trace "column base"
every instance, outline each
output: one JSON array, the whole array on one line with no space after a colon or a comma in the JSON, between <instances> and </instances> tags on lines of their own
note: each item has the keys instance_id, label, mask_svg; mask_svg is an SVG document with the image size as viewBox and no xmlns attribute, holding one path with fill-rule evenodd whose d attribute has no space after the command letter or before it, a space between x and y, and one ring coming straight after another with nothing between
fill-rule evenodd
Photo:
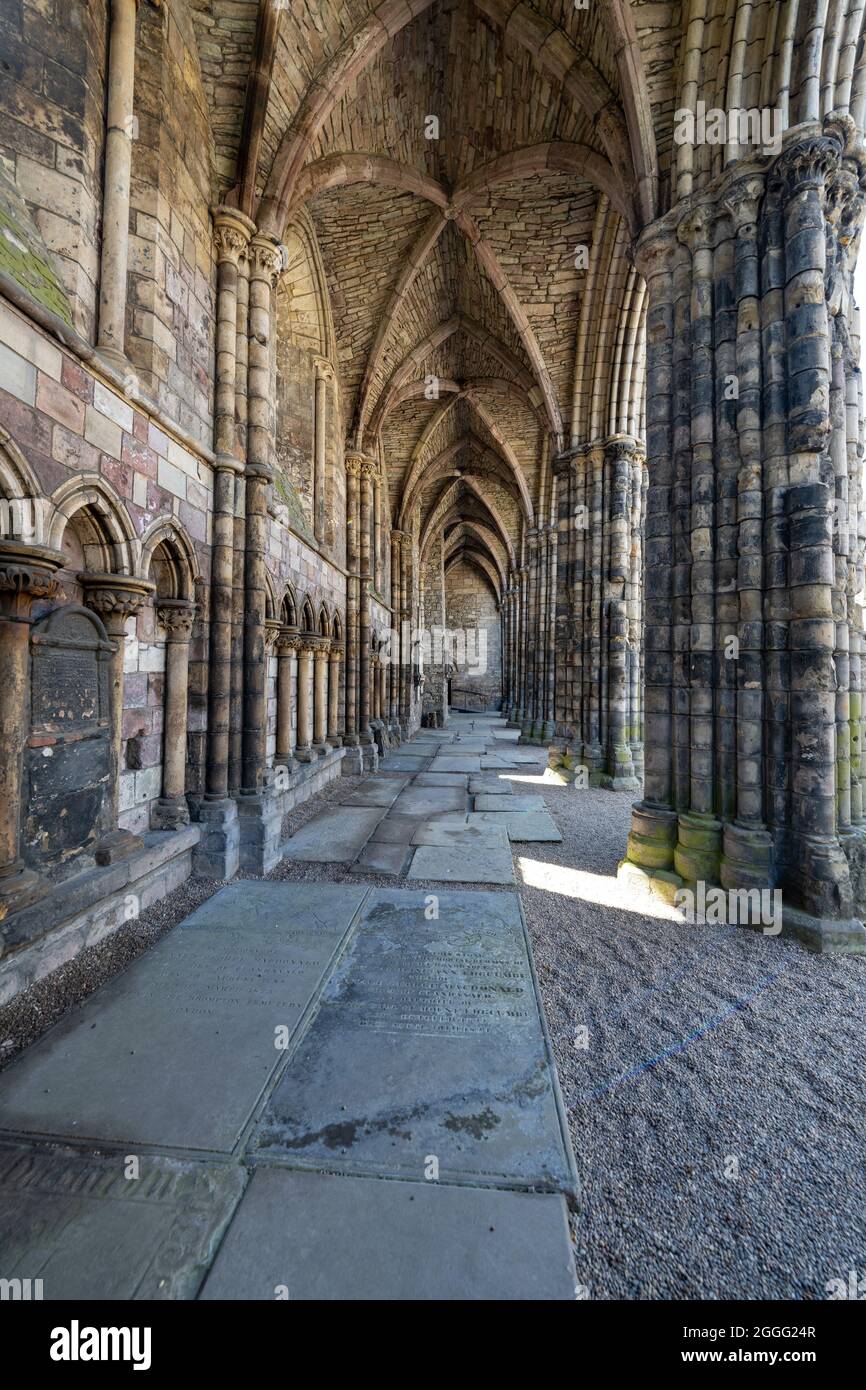
<instances>
[{"instance_id":1,"label":"column base","mask_svg":"<svg viewBox=\"0 0 866 1390\"><path fill-rule=\"evenodd\" d=\"M674 853L674 870L687 883L705 882L716 885L719 881L722 841L722 823L709 814L688 812L679 815L677 823L677 843Z\"/></svg>"},{"instance_id":2,"label":"column base","mask_svg":"<svg viewBox=\"0 0 866 1390\"><path fill-rule=\"evenodd\" d=\"M237 809L239 833L239 868L259 874L266 874L279 862L282 839L282 811L279 791L272 787L268 787L260 793L241 795L237 802Z\"/></svg>"},{"instance_id":3,"label":"column base","mask_svg":"<svg viewBox=\"0 0 866 1390\"><path fill-rule=\"evenodd\" d=\"M36 902L49 891L49 886L42 877L19 861L10 874L0 879L0 922L7 916Z\"/></svg>"},{"instance_id":4,"label":"column base","mask_svg":"<svg viewBox=\"0 0 866 1390\"><path fill-rule=\"evenodd\" d=\"M674 853L677 840L677 814L672 809L651 807L639 802L632 809L632 827L627 844L627 862L651 871L672 870L674 865Z\"/></svg>"},{"instance_id":5,"label":"column base","mask_svg":"<svg viewBox=\"0 0 866 1390\"><path fill-rule=\"evenodd\" d=\"M845 920L816 917L799 909L783 906L783 934L787 937L792 937L811 950L820 953L866 954L866 927L863 922L855 918Z\"/></svg>"},{"instance_id":6,"label":"column base","mask_svg":"<svg viewBox=\"0 0 866 1390\"><path fill-rule=\"evenodd\" d=\"M296 747L295 752L295 757L298 762L307 763L313 762L318 755L314 751L312 746L307 747Z\"/></svg>"},{"instance_id":7,"label":"column base","mask_svg":"<svg viewBox=\"0 0 866 1390\"><path fill-rule=\"evenodd\" d=\"M328 735L327 743L330 748L337 748L343 746L343 739L340 734Z\"/></svg>"},{"instance_id":8,"label":"column base","mask_svg":"<svg viewBox=\"0 0 866 1390\"><path fill-rule=\"evenodd\" d=\"M793 840L791 859L792 867L787 878L800 909L815 918L845 921L854 915L854 903L849 864L841 846L835 838L811 837L797 837Z\"/></svg>"},{"instance_id":9,"label":"column base","mask_svg":"<svg viewBox=\"0 0 866 1390\"><path fill-rule=\"evenodd\" d=\"M769 888L775 886L774 847L772 836L765 829L744 827L734 823L725 825L723 835L723 851L719 874L721 885L727 889Z\"/></svg>"},{"instance_id":10,"label":"column base","mask_svg":"<svg viewBox=\"0 0 866 1390\"><path fill-rule=\"evenodd\" d=\"M157 830L174 831L190 824L190 815L185 796L159 798L151 812L151 828Z\"/></svg>"},{"instance_id":11,"label":"column base","mask_svg":"<svg viewBox=\"0 0 866 1390\"><path fill-rule=\"evenodd\" d=\"M233 878L239 868L239 830L237 805L234 800L227 799L202 803L199 812L199 821L202 827L202 837L193 852L192 864L193 873L199 876L220 880Z\"/></svg>"}]
</instances>

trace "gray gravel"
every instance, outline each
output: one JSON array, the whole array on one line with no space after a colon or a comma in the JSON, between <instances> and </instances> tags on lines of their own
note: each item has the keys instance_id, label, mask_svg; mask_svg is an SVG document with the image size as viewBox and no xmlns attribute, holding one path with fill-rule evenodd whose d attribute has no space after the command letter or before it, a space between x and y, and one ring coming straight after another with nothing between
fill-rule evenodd
<instances>
[{"instance_id":1,"label":"gray gravel","mask_svg":"<svg viewBox=\"0 0 866 1390\"><path fill-rule=\"evenodd\" d=\"M563 834L563 843L515 847L523 899L582 1184L582 1206L575 1223L577 1274L592 1299L823 1299L827 1280L866 1273L864 1125L864 959L814 956L796 944L730 928L696 926L645 916L633 906L598 905L585 895L608 896L629 826L630 798L601 790L582 792L526 781L532 769L514 775L514 791L543 795ZM0 1010L0 1063L5 1063L223 885L193 878L152 908ZM354 874L343 866L283 863L268 876L275 879L359 882L394 887L392 877ZM287 836L362 780L340 779L285 818ZM576 1028L589 1028L589 1047L574 1046ZM441 884L412 883L413 888L435 891ZM739 1177L724 1176L736 1158Z\"/></svg>"},{"instance_id":2,"label":"gray gravel","mask_svg":"<svg viewBox=\"0 0 866 1390\"><path fill-rule=\"evenodd\" d=\"M578 1276L593 1299L825 1299L827 1280L866 1272L866 1165L864 1161L864 993L866 958L813 955L795 943L738 929L674 923L524 885L521 889L583 1187L582 1209L576 1224ZM562 844L525 847L525 858L613 876L629 827L630 798L619 793L531 787L542 792L564 836ZM589 1027L589 1048L574 1047L576 1027ZM738 1159L739 1178L724 1176L731 1157Z\"/></svg>"}]
</instances>

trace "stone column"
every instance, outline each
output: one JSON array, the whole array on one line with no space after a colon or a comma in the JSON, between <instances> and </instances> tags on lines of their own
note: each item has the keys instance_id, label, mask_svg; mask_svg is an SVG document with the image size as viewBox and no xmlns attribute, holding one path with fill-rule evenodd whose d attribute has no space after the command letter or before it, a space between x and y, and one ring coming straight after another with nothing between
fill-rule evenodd
<instances>
[{"instance_id":1,"label":"stone column","mask_svg":"<svg viewBox=\"0 0 866 1390\"><path fill-rule=\"evenodd\" d=\"M124 660L127 620L137 616L156 587L149 580L119 574L83 572L78 577L84 591L85 603L98 613L114 646L109 668L112 739L112 771L110 801L110 823L117 826L119 799L119 781L123 763L122 750L122 731ZM126 831L117 829L100 843L96 851L97 862L104 865L143 846L141 838Z\"/></svg>"},{"instance_id":2,"label":"stone column","mask_svg":"<svg viewBox=\"0 0 866 1390\"><path fill-rule=\"evenodd\" d=\"M403 736L407 738L411 719L412 677L412 612L411 608L412 598L411 568L412 562L412 535L404 532L402 536L400 559L400 668L399 675L400 697L400 719Z\"/></svg>"},{"instance_id":3,"label":"stone column","mask_svg":"<svg viewBox=\"0 0 866 1390\"><path fill-rule=\"evenodd\" d=\"M303 762L312 762L315 756L313 749L313 704L312 695L313 661L317 646L317 638L313 635L304 633L300 636L298 649L297 678L298 685L297 698L297 736L296 757Z\"/></svg>"},{"instance_id":4,"label":"stone column","mask_svg":"<svg viewBox=\"0 0 866 1390\"><path fill-rule=\"evenodd\" d=\"M359 488L363 456L349 453L345 462L347 486L347 622L346 673L346 729L344 743L349 746L358 745L358 692L357 688L359 665L359 568L360 562L359 533L360 525Z\"/></svg>"},{"instance_id":5,"label":"stone column","mask_svg":"<svg viewBox=\"0 0 866 1390\"><path fill-rule=\"evenodd\" d=\"M360 743L368 745L373 742L370 728L371 686L371 543L372 489L373 478L377 471L377 466L374 460L364 458L361 465L360 481L359 536L360 579L358 636L359 656L359 703L358 718Z\"/></svg>"},{"instance_id":6,"label":"stone column","mask_svg":"<svg viewBox=\"0 0 866 1390\"><path fill-rule=\"evenodd\" d=\"M324 358L314 358L315 376L314 458L313 507L314 534L320 545L326 536L326 486L327 438L327 411L328 393L334 374L331 364Z\"/></svg>"},{"instance_id":7,"label":"stone column","mask_svg":"<svg viewBox=\"0 0 866 1390\"><path fill-rule=\"evenodd\" d=\"M392 730L398 726L400 714L400 677L402 612L400 594L400 579L402 532L394 528L390 534L391 554L390 578L391 582L391 620L393 636L389 648L389 722Z\"/></svg>"},{"instance_id":8,"label":"stone column","mask_svg":"<svg viewBox=\"0 0 866 1390\"><path fill-rule=\"evenodd\" d=\"M320 636L317 641L314 656L314 749L319 755L323 755L328 751L327 736L328 693L328 661L330 646L330 639Z\"/></svg>"},{"instance_id":9,"label":"stone column","mask_svg":"<svg viewBox=\"0 0 866 1390\"><path fill-rule=\"evenodd\" d=\"M107 107L98 326L98 348L118 368L130 370L125 350L125 326L127 298L131 157L134 128L134 88L137 0L111 0L107 87Z\"/></svg>"},{"instance_id":10,"label":"stone column","mask_svg":"<svg viewBox=\"0 0 866 1390\"><path fill-rule=\"evenodd\" d=\"M245 545L243 744L241 794L260 795L264 781L266 736L265 651L266 558L268 530L267 494L274 473L271 464L272 436L270 410L270 341L273 323L272 294L282 267L282 247L270 237L255 235L249 247L250 276L248 402Z\"/></svg>"},{"instance_id":11,"label":"stone column","mask_svg":"<svg viewBox=\"0 0 866 1390\"><path fill-rule=\"evenodd\" d=\"M294 765L292 753L292 693L295 686L299 637L297 626L287 625L281 628L277 638L278 669L277 684L277 719L275 763L286 766L291 772Z\"/></svg>"},{"instance_id":12,"label":"stone column","mask_svg":"<svg viewBox=\"0 0 866 1390\"><path fill-rule=\"evenodd\" d=\"M373 587L378 594L380 590L383 566L382 561L381 512L381 471L378 467L373 475L373 497L372 501L373 535L371 571Z\"/></svg>"},{"instance_id":13,"label":"stone column","mask_svg":"<svg viewBox=\"0 0 866 1390\"><path fill-rule=\"evenodd\" d=\"M166 629L166 652L164 714L162 794L152 811L151 824L154 829L175 830L189 823L189 811L185 795L186 785L189 647L196 607L194 602L182 599L160 601L156 606L158 622Z\"/></svg>"},{"instance_id":14,"label":"stone column","mask_svg":"<svg viewBox=\"0 0 866 1390\"><path fill-rule=\"evenodd\" d=\"M66 563L62 554L49 549L3 539L0 543L0 919L40 897L48 888L39 875L26 867L19 855L22 802L23 752L30 730L30 629L34 604L48 603L57 593L55 574Z\"/></svg>"},{"instance_id":15,"label":"stone column","mask_svg":"<svg viewBox=\"0 0 866 1390\"><path fill-rule=\"evenodd\" d=\"M342 742L339 711L340 707L339 695L340 691L340 665L342 654L340 644L333 638L330 643L328 681L328 717L327 742L332 747L339 747Z\"/></svg>"}]
</instances>

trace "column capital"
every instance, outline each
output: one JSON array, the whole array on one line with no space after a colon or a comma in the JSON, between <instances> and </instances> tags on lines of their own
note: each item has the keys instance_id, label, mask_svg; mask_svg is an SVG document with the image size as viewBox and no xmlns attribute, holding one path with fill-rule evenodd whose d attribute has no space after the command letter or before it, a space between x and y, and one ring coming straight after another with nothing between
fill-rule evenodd
<instances>
[{"instance_id":1,"label":"column capital","mask_svg":"<svg viewBox=\"0 0 866 1390\"><path fill-rule=\"evenodd\" d=\"M251 237L255 231L255 225L250 218L238 210L224 205L216 205L211 210L213 224L214 244L218 262L229 261L236 266L249 245Z\"/></svg>"},{"instance_id":2,"label":"column capital","mask_svg":"<svg viewBox=\"0 0 866 1390\"><path fill-rule=\"evenodd\" d=\"M300 636L298 627L293 625L280 625L276 640L276 646L279 654L287 654L298 649L300 642Z\"/></svg>"},{"instance_id":3,"label":"column capital","mask_svg":"<svg viewBox=\"0 0 866 1390\"><path fill-rule=\"evenodd\" d=\"M747 170L736 176L722 194L722 201L730 211L735 229L739 231L756 223L758 219L760 204L766 188L766 177L764 171L754 170Z\"/></svg>"},{"instance_id":4,"label":"column capital","mask_svg":"<svg viewBox=\"0 0 866 1390\"><path fill-rule=\"evenodd\" d=\"M95 573L86 571L79 573L78 578L84 591L85 603L99 614L111 636L122 636L125 624L129 617L138 616L147 600L155 591L155 585L150 581L139 577L110 573Z\"/></svg>"},{"instance_id":5,"label":"column capital","mask_svg":"<svg viewBox=\"0 0 866 1390\"><path fill-rule=\"evenodd\" d=\"M842 143L840 136L834 131L833 135L813 134L795 141L788 145L779 156L772 167L772 178L782 184L786 196L790 199L804 191L822 189L828 177L837 170L841 161Z\"/></svg>"},{"instance_id":6,"label":"column capital","mask_svg":"<svg viewBox=\"0 0 866 1390\"><path fill-rule=\"evenodd\" d=\"M605 443L605 450L611 454L615 460L626 460L631 461L636 455L638 451L638 442L633 436L626 434L610 436Z\"/></svg>"},{"instance_id":7,"label":"column capital","mask_svg":"<svg viewBox=\"0 0 866 1390\"><path fill-rule=\"evenodd\" d=\"M195 602L185 599L165 599L156 601L156 610L158 621L166 628L169 642L185 643L189 641L197 609Z\"/></svg>"},{"instance_id":8,"label":"column capital","mask_svg":"<svg viewBox=\"0 0 866 1390\"><path fill-rule=\"evenodd\" d=\"M0 540L0 616L12 618L27 619L33 599L51 599L56 595L58 587L56 572L66 563L63 554L47 547L35 546L10 540Z\"/></svg>"},{"instance_id":9,"label":"column capital","mask_svg":"<svg viewBox=\"0 0 866 1390\"><path fill-rule=\"evenodd\" d=\"M719 208L715 201L707 199L690 208L677 224L677 239L691 251L709 250L712 246L714 226L719 216Z\"/></svg>"},{"instance_id":10,"label":"column capital","mask_svg":"<svg viewBox=\"0 0 866 1390\"><path fill-rule=\"evenodd\" d=\"M648 225L637 239L634 251L635 266L647 282L659 274L668 273L672 270L672 254L677 244L677 227L678 213L673 210L663 217Z\"/></svg>"},{"instance_id":11,"label":"column capital","mask_svg":"<svg viewBox=\"0 0 866 1390\"><path fill-rule=\"evenodd\" d=\"M343 656L343 644L336 638L330 638L329 661L338 665Z\"/></svg>"},{"instance_id":12,"label":"column capital","mask_svg":"<svg viewBox=\"0 0 866 1390\"><path fill-rule=\"evenodd\" d=\"M336 374L334 366L329 359L317 356L313 358L313 364L317 375L321 378L328 381L333 380Z\"/></svg>"},{"instance_id":13,"label":"column capital","mask_svg":"<svg viewBox=\"0 0 866 1390\"><path fill-rule=\"evenodd\" d=\"M283 269L283 245L275 238L263 233L255 233L249 244L250 277L267 281L274 288Z\"/></svg>"},{"instance_id":14,"label":"column capital","mask_svg":"<svg viewBox=\"0 0 866 1390\"><path fill-rule=\"evenodd\" d=\"M272 619L266 618L264 624L264 639L266 652L271 652L275 647L279 637L283 625L279 619Z\"/></svg>"},{"instance_id":15,"label":"column capital","mask_svg":"<svg viewBox=\"0 0 866 1390\"><path fill-rule=\"evenodd\" d=\"M351 476L355 477L359 477L361 473L364 459L364 456L356 451L350 451L345 454L344 463L346 473Z\"/></svg>"}]
</instances>

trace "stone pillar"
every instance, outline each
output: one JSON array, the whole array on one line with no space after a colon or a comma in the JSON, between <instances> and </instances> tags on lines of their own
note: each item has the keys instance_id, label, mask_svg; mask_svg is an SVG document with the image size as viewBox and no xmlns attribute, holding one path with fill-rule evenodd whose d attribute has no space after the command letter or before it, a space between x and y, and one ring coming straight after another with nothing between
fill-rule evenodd
<instances>
[{"instance_id":1,"label":"stone pillar","mask_svg":"<svg viewBox=\"0 0 866 1390\"><path fill-rule=\"evenodd\" d=\"M0 543L0 919L39 898L48 888L40 876L25 866L19 855L24 747L30 732L30 632L33 605L53 600L57 590L56 571L64 567L64 555L49 549L3 539Z\"/></svg>"},{"instance_id":2,"label":"stone pillar","mask_svg":"<svg viewBox=\"0 0 866 1390\"><path fill-rule=\"evenodd\" d=\"M315 358L314 472L313 485L313 521L316 540L322 545L326 534L327 404L329 390L334 374L332 366L326 359Z\"/></svg>"},{"instance_id":3,"label":"stone pillar","mask_svg":"<svg viewBox=\"0 0 866 1390\"><path fill-rule=\"evenodd\" d=\"M277 682L277 719L275 763L286 766L290 771L294 765L292 753L292 694L295 687L299 636L297 626L287 625L281 628L277 638L278 669Z\"/></svg>"},{"instance_id":4,"label":"stone pillar","mask_svg":"<svg viewBox=\"0 0 866 1390\"><path fill-rule=\"evenodd\" d=\"M403 532L400 559L400 670L399 674L400 694L400 719L403 736L408 737L411 720L412 680L412 577L411 573L412 561L412 541L411 534Z\"/></svg>"},{"instance_id":5,"label":"stone pillar","mask_svg":"<svg viewBox=\"0 0 866 1390\"><path fill-rule=\"evenodd\" d=\"M125 643L127 620L139 614L155 587L149 580L119 574L83 572L78 577L84 591L85 603L98 613L114 646L109 668L112 739L112 766L110 804L110 823L117 826L119 799L119 781L122 768L122 723ZM117 829L97 846L96 859L101 865L113 862L143 845L141 838L126 831Z\"/></svg>"},{"instance_id":6,"label":"stone pillar","mask_svg":"<svg viewBox=\"0 0 866 1390\"><path fill-rule=\"evenodd\" d=\"M359 651L359 741L363 744L372 744L372 734L370 729L371 689L371 568L372 558L371 534L373 479L377 471L377 466L374 460L363 458L360 474L359 540L360 578L358 639Z\"/></svg>"},{"instance_id":7,"label":"stone pillar","mask_svg":"<svg viewBox=\"0 0 866 1390\"><path fill-rule=\"evenodd\" d=\"M132 139L134 131L134 88L137 0L111 0L107 87L107 107L98 326L98 348L118 368L130 370L125 350L125 326L128 291L127 283Z\"/></svg>"},{"instance_id":8,"label":"stone pillar","mask_svg":"<svg viewBox=\"0 0 866 1390\"><path fill-rule=\"evenodd\" d=\"M270 406L270 341L273 323L272 294L282 267L282 247L270 237L255 235L249 247L250 276L248 410L246 485L244 615L244 696L241 794L253 796L260 794L264 783L266 736L266 682L265 649L266 560L268 529L268 491L273 475L271 463L272 436Z\"/></svg>"},{"instance_id":9,"label":"stone pillar","mask_svg":"<svg viewBox=\"0 0 866 1390\"><path fill-rule=\"evenodd\" d=\"M164 709L162 794L152 811L151 824L154 829L175 830L189 823L190 818L185 794L186 786L189 646L196 609L195 602L183 599L160 601L156 607L158 621L167 630Z\"/></svg>"},{"instance_id":10,"label":"stone pillar","mask_svg":"<svg viewBox=\"0 0 866 1390\"><path fill-rule=\"evenodd\" d=\"M357 687L359 667L359 577L360 555L359 541L360 533L359 487L363 458L357 454L349 454L345 462L347 485L347 636L346 659L346 730L344 742L348 747L358 745L358 691Z\"/></svg>"},{"instance_id":11,"label":"stone pillar","mask_svg":"<svg viewBox=\"0 0 866 1390\"><path fill-rule=\"evenodd\" d=\"M342 654L340 644L333 638L330 643L328 681L328 715L327 742L332 747L339 747L342 742L339 711L340 707L339 695L340 691L340 665Z\"/></svg>"},{"instance_id":12,"label":"stone pillar","mask_svg":"<svg viewBox=\"0 0 866 1390\"><path fill-rule=\"evenodd\" d=\"M318 645L315 635L304 633L299 638L297 672L297 736L296 757L303 762L311 762L315 755L312 748L314 731L313 720L313 698L312 694L313 660Z\"/></svg>"},{"instance_id":13,"label":"stone pillar","mask_svg":"<svg viewBox=\"0 0 866 1390\"><path fill-rule=\"evenodd\" d=\"M377 468L373 476L373 494L372 505L373 529L372 560L371 564L372 582L373 587L378 595L381 586L383 566L382 561L381 506L381 471Z\"/></svg>"},{"instance_id":14,"label":"stone pillar","mask_svg":"<svg viewBox=\"0 0 866 1390\"><path fill-rule=\"evenodd\" d=\"M390 536L391 552L390 576L391 582L391 611L392 639L389 646L389 722L392 730L398 726L400 715L400 686L402 619L402 612L400 591L401 552L403 535L401 531L393 529Z\"/></svg>"},{"instance_id":15,"label":"stone pillar","mask_svg":"<svg viewBox=\"0 0 866 1390\"><path fill-rule=\"evenodd\" d=\"M328 675L328 661L330 646L330 639L321 636L317 641L314 656L314 750L320 755L327 753Z\"/></svg>"}]
</instances>

